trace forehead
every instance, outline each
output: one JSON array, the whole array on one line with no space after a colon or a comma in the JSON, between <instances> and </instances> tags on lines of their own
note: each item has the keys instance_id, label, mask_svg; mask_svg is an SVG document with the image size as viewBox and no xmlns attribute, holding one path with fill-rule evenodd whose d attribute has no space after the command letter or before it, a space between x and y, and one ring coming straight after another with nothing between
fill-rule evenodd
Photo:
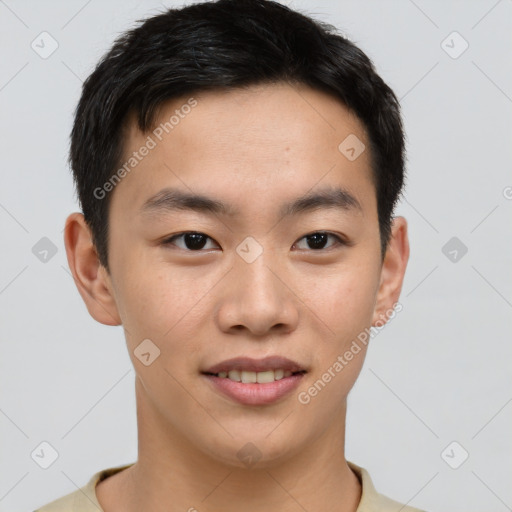
<instances>
[{"instance_id":1,"label":"forehead","mask_svg":"<svg viewBox=\"0 0 512 512\"><path fill-rule=\"evenodd\" d=\"M255 86L244 89L204 92L168 101L160 107L154 126L146 134L140 133L132 117L125 132L123 165L131 160L135 164L115 188L112 203L127 209L140 209L147 199L167 187L179 187L185 191L222 198L231 204L250 204L254 198L263 208L270 196L282 198L291 194L302 195L317 186L342 186L358 198L365 210L364 202L371 201L374 193L369 151L360 149L369 147L365 128L356 116L334 97L302 85L281 83ZM347 158L345 141L352 145L359 154L355 159ZM141 151L145 146L150 150Z\"/></svg>"}]
</instances>

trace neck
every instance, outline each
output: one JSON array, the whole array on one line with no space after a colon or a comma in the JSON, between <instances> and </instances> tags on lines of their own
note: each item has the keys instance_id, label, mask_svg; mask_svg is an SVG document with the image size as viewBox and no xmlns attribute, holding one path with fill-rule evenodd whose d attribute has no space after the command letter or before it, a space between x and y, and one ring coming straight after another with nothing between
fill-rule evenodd
<instances>
[{"instance_id":1,"label":"neck","mask_svg":"<svg viewBox=\"0 0 512 512\"><path fill-rule=\"evenodd\" d=\"M231 512L242 510L248 512L275 509L285 512L304 510L337 510L345 512L355 512L361 497L361 487L358 479L348 466L344 454L345 416L346 406L340 413L339 421L333 422L334 428L327 429L315 440L299 450L297 454L279 462L268 463L262 468L235 467L219 461L199 450L180 433L172 429L151 405L138 378L136 382L139 458L134 465L120 473L116 483L117 492L113 487L109 497L105 495L101 502L104 512L150 510L157 512L181 511L198 512L218 511ZM97 491L99 501L102 495Z\"/></svg>"}]
</instances>

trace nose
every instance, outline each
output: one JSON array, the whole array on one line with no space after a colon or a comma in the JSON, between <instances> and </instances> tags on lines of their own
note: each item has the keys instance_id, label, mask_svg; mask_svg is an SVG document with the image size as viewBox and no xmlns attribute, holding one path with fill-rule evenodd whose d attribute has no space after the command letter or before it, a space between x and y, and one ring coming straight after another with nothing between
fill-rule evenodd
<instances>
[{"instance_id":1,"label":"nose","mask_svg":"<svg viewBox=\"0 0 512 512\"><path fill-rule=\"evenodd\" d=\"M262 255L250 264L240 258L235 263L233 270L230 274L230 279L226 280L220 301L216 311L216 320L220 329L224 332L231 333L239 333L246 330L253 335L260 337L270 334L289 333L297 327L299 316L296 297L287 285L285 276L276 269L276 265Z\"/></svg>"}]
</instances>

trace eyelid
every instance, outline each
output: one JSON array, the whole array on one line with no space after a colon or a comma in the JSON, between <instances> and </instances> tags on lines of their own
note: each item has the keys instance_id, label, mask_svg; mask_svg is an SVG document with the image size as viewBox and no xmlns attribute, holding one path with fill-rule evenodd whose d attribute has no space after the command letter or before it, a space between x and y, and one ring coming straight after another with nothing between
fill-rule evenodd
<instances>
[{"instance_id":1,"label":"eyelid","mask_svg":"<svg viewBox=\"0 0 512 512\"><path fill-rule=\"evenodd\" d=\"M169 237L164 238L160 243L161 245L166 246L174 246L176 245L172 242L176 239L188 234L197 234L203 236L209 240L214 242L218 246L220 245L211 237L202 232L196 231L185 231L183 232L174 234ZM213 249L204 249L196 250L184 249L176 246L177 249L187 252L194 253L198 253L211 251Z\"/></svg>"},{"instance_id":2,"label":"eyelid","mask_svg":"<svg viewBox=\"0 0 512 512\"><path fill-rule=\"evenodd\" d=\"M317 230L304 234L293 243L292 248L300 241L315 234L324 234L332 237L336 239L336 243L326 249L297 249L303 251L315 253L327 252L330 249L342 246L350 246L353 244L343 236L333 232L322 230ZM188 234L199 234L214 242L218 246L220 247L218 243L211 237L202 232L196 231L183 231L185 232L178 233L166 238L161 241L161 245L165 246L172 245L175 239ZM191 253L198 253L211 251L213 249L201 249L197 250L183 249L180 247L176 248Z\"/></svg>"},{"instance_id":3,"label":"eyelid","mask_svg":"<svg viewBox=\"0 0 512 512\"><path fill-rule=\"evenodd\" d=\"M352 244L341 235L333 232L321 230L317 230L306 234L299 238L293 245L294 246L300 241L309 236L316 234L324 234L332 237L336 239L336 244L331 246L326 249L298 249L303 250L307 252L317 253L326 252L330 249L341 246L349 246Z\"/></svg>"}]
</instances>

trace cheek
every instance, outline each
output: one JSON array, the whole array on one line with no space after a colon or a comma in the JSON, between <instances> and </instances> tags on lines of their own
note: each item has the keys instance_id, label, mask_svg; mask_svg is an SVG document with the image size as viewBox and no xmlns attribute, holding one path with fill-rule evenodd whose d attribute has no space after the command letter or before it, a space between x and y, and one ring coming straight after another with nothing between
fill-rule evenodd
<instances>
[{"instance_id":1,"label":"cheek","mask_svg":"<svg viewBox=\"0 0 512 512\"><path fill-rule=\"evenodd\" d=\"M334 411L340 411L362 368L367 350L367 343L361 341L361 334L367 332L371 324L375 293L374 278L364 278L357 275L339 275L330 281L330 286L318 295L315 308L321 318L323 324L328 326L329 330L324 329L325 336L320 337L315 344L313 372L301 388L298 396L299 406L304 408L303 412L326 425L333 421Z\"/></svg>"},{"instance_id":2,"label":"cheek","mask_svg":"<svg viewBox=\"0 0 512 512\"><path fill-rule=\"evenodd\" d=\"M219 279L219 274L199 269L185 268L171 272L166 265L153 263L145 265L139 265L130 272L126 273L122 293L123 301L122 308L124 317L122 319L127 331L127 338L132 349L144 338L153 339L162 351L162 356L166 356L165 352L170 352L176 356L182 350L194 351L197 340L197 333L210 318L205 309L209 307L213 294L209 293Z\"/></svg>"},{"instance_id":3,"label":"cheek","mask_svg":"<svg viewBox=\"0 0 512 512\"><path fill-rule=\"evenodd\" d=\"M373 314L378 274L371 265L366 264L359 267L352 267L348 270L340 269L324 281L320 281L315 292L315 301L312 305L324 325L328 326L329 330L324 329L325 335L316 346L315 357L315 373L312 377L312 383L320 381L316 387L322 390L318 395L317 405L337 402L344 400L358 376L364 362L367 346L362 340L371 326ZM313 395L319 390L311 390Z\"/></svg>"},{"instance_id":4,"label":"cheek","mask_svg":"<svg viewBox=\"0 0 512 512\"><path fill-rule=\"evenodd\" d=\"M357 335L358 331L368 326L371 322L374 308L377 277L370 267L363 267L354 269L341 268L337 271L317 279L313 289L309 288L311 292L306 295L308 303L318 316L330 330L332 335L339 339Z\"/></svg>"},{"instance_id":5,"label":"cheek","mask_svg":"<svg viewBox=\"0 0 512 512\"><path fill-rule=\"evenodd\" d=\"M194 409L195 405L190 400L182 385L190 379L192 355L197 349L197 330L201 317L201 306L207 297L200 300L205 294L205 285L197 281L191 281L179 272L170 273L160 272L150 273L141 271L132 274L132 278L125 280L123 308L126 316L125 320L126 340L132 363L147 392L157 399L162 415L169 415L168 419L179 423L170 411L179 410L185 415L187 411ZM144 362L142 354L149 352L151 361L147 366ZM134 275L140 276L135 280Z\"/></svg>"}]
</instances>

